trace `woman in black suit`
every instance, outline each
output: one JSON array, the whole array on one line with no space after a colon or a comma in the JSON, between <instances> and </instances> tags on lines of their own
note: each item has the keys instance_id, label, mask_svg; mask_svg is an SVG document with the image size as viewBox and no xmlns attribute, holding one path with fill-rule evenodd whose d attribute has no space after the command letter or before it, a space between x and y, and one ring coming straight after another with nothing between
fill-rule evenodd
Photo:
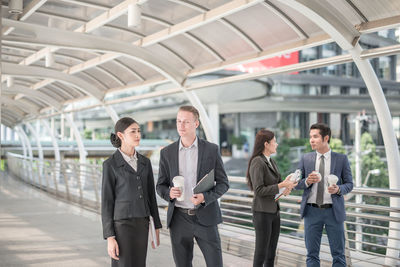
<instances>
[{"instance_id":1,"label":"woman in black suit","mask_svg":"<svg viewBox=\"0 0 400 267\"><path fill-rule=\"evenodd\" d=\"M250 188L254 193L252 208L253 214L253 222L256 234L256 242L253 263L253 267L266 266L274 267L274 262L276 251L280 230L279 202L274 200L274 198L281 188L286 187L284 195L289 194L291 190L296 184L290 181L289 175L283 182L277 166L274 160L270 156L275 153L278 146L274 133L268 130L262 129L256 135L253 152L248 165L247 176L247 182Z\"/></svg>"},{"instance_id":2,"label":"woman in black suit","mask_svg":"<svg viewBox=\"0 0 400 267\"><path fill-rule=\"evenodd\" d=\"M112 260L112 266L139 267L146 266L146 260L149 229L149 216L153 217L156 230L156 238L157 246L159 243L159 230L162 226L160 220L156 200L153 173L150 160L137 152L135 148L138 146L141 138L140 128L137 122L131 118L126 117L120 119L115 126L115 134L111 134L111 142L113 146L118 148L113 155L106 160L103 164L102 197L102 213L103 235L108 244L108 253Z\"/></svg>"}]
</instances>

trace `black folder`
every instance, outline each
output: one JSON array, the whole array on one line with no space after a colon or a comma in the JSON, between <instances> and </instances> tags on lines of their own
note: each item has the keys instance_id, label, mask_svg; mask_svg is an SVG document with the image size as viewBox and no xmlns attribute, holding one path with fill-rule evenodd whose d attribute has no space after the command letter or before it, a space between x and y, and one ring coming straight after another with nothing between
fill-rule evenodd
<instances>
[{"instance_id":1,"label":"black folder","mask_svg":"<svg viewBox=\"0 0 400 267\"><path fill-rule=\"evenodd\" d=\"M193 189L193 193L196 194L202 193L208 191L213 188L215 184L214 173L214 169L213 169L201 179Z\"/></svg>"}]
</instances>

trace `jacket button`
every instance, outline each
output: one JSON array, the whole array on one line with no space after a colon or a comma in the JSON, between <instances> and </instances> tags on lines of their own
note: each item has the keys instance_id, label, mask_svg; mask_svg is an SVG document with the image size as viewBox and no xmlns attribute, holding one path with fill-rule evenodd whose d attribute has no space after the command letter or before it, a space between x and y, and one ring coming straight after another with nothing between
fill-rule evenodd
<instances>
[{"instance_id":1,"label":"jacket button","mask_svg":"<svg viewBox=\"0 0 400 267\"><path fill-rule=\"evenodd\" d=\"M139 184L138 189L140 190L142 188Z\"/></svg>"},{"instance_id":2,"label":"jacket button","mask_svg":"<svg viewBox=\"0 0 400 267\"><path fill-rule=\"evenodd\" d=\"M137 176L137 180L140 180L140 176Z\"/></svg>"},{"instance_id":3,"label":"jacket button","mask_svg":"<svg viewBox=\"0 0 400 267\"><path fill-rule=\"evenodd\" d=\"M141 195L139 195L140 200L142 198L144 197Z\"/></svg>"}]
</instances>

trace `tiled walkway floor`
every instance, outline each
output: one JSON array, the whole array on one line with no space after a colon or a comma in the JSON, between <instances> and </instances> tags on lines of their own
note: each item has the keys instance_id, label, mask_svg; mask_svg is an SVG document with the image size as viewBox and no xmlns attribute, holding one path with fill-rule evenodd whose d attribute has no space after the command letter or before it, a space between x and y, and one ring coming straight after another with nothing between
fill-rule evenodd
<instances>
[{"instance_id":1,"label":"tiled walkway floor","mask_svg":"<svg viewBox=\"0 0 400 267\"><path fill-rule=\"evenodd\" d=\"M58 200L43 192L10 177L2 173L0 177L0 266L8 267L17 266L54 266L58 267L69 266L110 266L110 261L106 253L106 243L102 238L101 222L98 214ZM152 267L162 266L163 267L174 266L172 256L169 236L162 235L161 241L162 245L156 250L149 249L147 261L147 266ZM244 267L251 266L251 261L224 253L224 266L237 266ZM194 267L205 266L200 250L196 248L193 263Z\"/></svg>"}]
</instances>

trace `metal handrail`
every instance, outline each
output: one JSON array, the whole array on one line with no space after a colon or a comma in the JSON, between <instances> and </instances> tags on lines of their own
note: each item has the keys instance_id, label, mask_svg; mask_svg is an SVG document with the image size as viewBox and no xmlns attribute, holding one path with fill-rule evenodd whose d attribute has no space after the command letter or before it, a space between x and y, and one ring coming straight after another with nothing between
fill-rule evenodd
<instances>
[{"instance_id":1,"label":"metal handrail","mask_svg":"<svg viewBox=\"0 0 400 267\"><path fill-rule=\"evenodd\" d=\"M82 164L73 160L67 160L59 161L25 157L19 154L7 153L7 164L10 171L14 174L30 184L57 196L93 209L100 212L100 194L102 171L102 166L93 164ZM383 257L385 252L387 242L391 237L387 236L390 221L400 222L400 216L390 216L390 213L400 213L400 208L371 204L358 204L346 200L347 219L345 222L348 245L348 251ZM230 176L229 181L234 186L221 198L220 203L224 221L223 226L229 227L233 226L240 231L245 230L246 234L240 233L244 238L234 237L238 239L235 243L237 252L252 257L249 248L254 248L254 241L250 244L241 242L249 242L248 236L254 237L254 232L251 207L254 193L247 189L245 177ZM301 196L290 195L280 199L281 215L281 237L279 243L285 247L293 246L293 240L302 240L304 232L303 223L299 214ZM360 194L374 198L400 198L400 190L394 190L378 188L355 188L350 194ZM292 258L292 262L302 262L305 250L304 243L296 245L296 249L303 249L296 259ZM355 229L357 225L361 226L364 240L360 241L355 239L355 235L361 233ZM284 248L279 248L277 257L286 258ZM362 250L355 249L355 243L361 243L363 246ZM232 239L222 240L231 247L233 246ZM350 257L359 257L355 254L346 253ZM360 209L362 213L354 212L356 208ZM373 260L364 259L364 261L373 263ZM399 251L399 248L391 248Z\"/></svg>"}]
</instances>

